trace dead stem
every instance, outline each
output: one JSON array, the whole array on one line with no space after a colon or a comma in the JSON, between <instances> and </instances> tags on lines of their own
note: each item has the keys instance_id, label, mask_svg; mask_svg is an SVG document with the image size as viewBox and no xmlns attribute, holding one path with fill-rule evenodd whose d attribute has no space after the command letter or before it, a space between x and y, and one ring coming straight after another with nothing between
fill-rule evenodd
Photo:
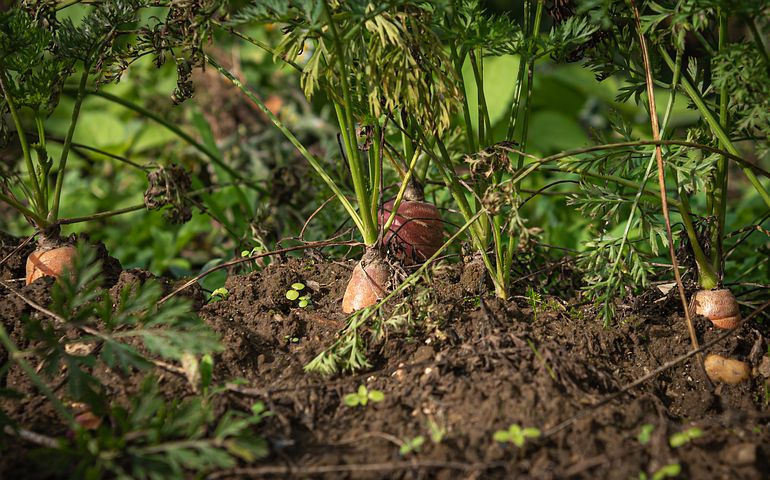
<instances>
[{"instance_id":1,"label":"dead stem","mask_svg":"<svg viewBox=\"0 0 770 480\"><path fill-rule=\"evenodd\" d=\"M364 464L321 465L300 467L284 466L270 466L247 468L236 468L212 473L207 476L207 480L212 480L235 477L242 478L246 477L255 478L270 475L278 475L295 477L336 473L343 473L384 472L399 470L412 470L443 469L456 470L468 472L475 471L483 471L492 468L505 466L503 462L489 463L476 463L429 461L400 461L395 462Z\"/></svg>"},{"instance_id":2,"label":"dead stem","mask_svg":"<svg viewBox=\"0 0 770 480\"><path fill-rule=\"evenodd\" d=\"M4 432L9 435L14 436L39 446L48 448L55 449L60 447L60 443L57 439L35 432L22 428L17 428L15 429L9 425L4 426Z\"/></svg>"},{"instance_id":3,"label":"dead stem","mask_svg":"<svg viewBox=\"0 0 770 480\"><path fill-rule=\"evenodd\" d=\"M8 260L26 246L38 233L35 233L27 238L12 251L1 260L0 261L0 266L4 264Z\"/></svg>"},{"instance_id":4,"label":"dead stem","mask_svg":"<svg viewBox=\"0 0 770 480\"><path fill-rule=\"evenodd\" d=\"M686 323L693 349L697 352L697 360L707 384L713 391L713 386L705 372L703 364L703 357L700 351L698 339L694 328L684 287L681 278L673 240L665 182L665 174L661 147L658 143L655 147L655 154L657 162L660 194L662 210L665 224L669 250L673 268L673 272L684 311ZM657 142L661 141L655 101L653 82L647 45L642 29L639 12L634 0L629 0L633 10L643 60L649 107L649 112L653 138Z\"/></svg>"}]
</instances>

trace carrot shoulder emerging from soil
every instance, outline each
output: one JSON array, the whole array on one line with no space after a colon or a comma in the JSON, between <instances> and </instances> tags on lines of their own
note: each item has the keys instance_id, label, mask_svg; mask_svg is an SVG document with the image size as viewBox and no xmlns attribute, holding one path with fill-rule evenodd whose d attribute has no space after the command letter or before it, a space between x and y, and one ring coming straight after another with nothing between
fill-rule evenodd
<instances>
[{"instance_id":1,"label":"carrot shoulder emerging from soil","mask_svg":"<svg viewBox=\"0 0 770 480\"><path fill-rule=\"evenodd\" d=\"M380 299L384 297L390 274L390 269L379 251L370 248L364 255L354 269L343 296L342 309L344 313L350 313L373 305Z\"/></svg>"},{"instance_id":2,"label":"carrot shoulder emerging from soil","mask_svg":"<svg viewBox=\"0 0 770 480\"><path fill-rule=\"evenodd\" d=\"M62 245L61 246L50 248L43 247L36 250L29 255L26 262L26 285L30 284L39 278L45 276L49 276L57 278L62 274L64 270L72 267L77 250L73 245Z\"/></svg>"}]
</instances>

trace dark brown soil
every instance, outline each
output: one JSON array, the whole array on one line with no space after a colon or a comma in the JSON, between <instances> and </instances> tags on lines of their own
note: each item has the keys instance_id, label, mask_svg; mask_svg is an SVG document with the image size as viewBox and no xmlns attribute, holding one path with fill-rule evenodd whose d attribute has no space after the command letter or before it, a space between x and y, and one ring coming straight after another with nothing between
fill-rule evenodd
<instances>
[{"instance_id":1,"label":"dark brown soil","mask_svg":"<svg viewBox=\"0 0 770 480\"><path fill-rule=\"evenodd\" d=\"M251 274L228 278L229 298L200 307L200 316L221 335L225 351L216 357L215 381L219 383L238 377L246 381L226 395L235 409L262 400L274 414L260 427L272 450L268 459L227 472L217 472L210 478L285 477L360 478L638 478L673 463L681 465L681 478L766 478L770 469L770 376L767 328L752 322L709 351L747 361L754 367L751 380L738 385L717 384L712 393L695 361L685 361L552 434L554 427L691 348L676 300L652 291L620 309L618 324L605 329L589 308L570 308L564 300L544 297L534 310L523 296L506 302L476 295L481 279L477 270L449 265L433 267L430 285L420 287L408 298L428 298L419 323L370 347L370 370L326 379L303 371L303 367L333 340L346 319L338 309L353 263L292 259ZM49 411L14 366L4 375L3 385L31 393L22 401L1 400L0 407L26 428L52 435L62 434ZM0 318L22 348L20 315L30 309L14 295L0 288ZM494 433L513 424L537 428L550 435L528 440L522 448L493 440ZM357 407L346 406L342 399L361 385L384 393L384 401ZM293 282L303 282L311 293L312 305L304 310L284 297ZM139 382L102 372L99 376L121 396L132 392ZM175 397L189 392L185 382L168 373L160 373L164 391ZM0 460L0 472L34 471L34 467L20 455ZM703 435L676 449L669 444L670 435L695 427L702 429ZM42 280L21 290L32 299L45 305L50 280ZM701 343L721 334L703 318L695 318ZM399 454L402 442L422 435L425 441L417 452ZM123 273L118 282L143 281L149 274L136 271ZM648 442L639 442L638 435L646 423L655 427Z\"/></svg>"}]
</instances>

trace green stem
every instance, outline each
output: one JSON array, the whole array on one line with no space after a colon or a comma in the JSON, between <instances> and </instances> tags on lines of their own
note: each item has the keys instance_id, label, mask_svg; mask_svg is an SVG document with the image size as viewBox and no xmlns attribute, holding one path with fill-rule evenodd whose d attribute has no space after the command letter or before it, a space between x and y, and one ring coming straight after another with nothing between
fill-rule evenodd
<instances>
[{"instance_id":1,"label":"green stem","mask_svg":"<svg viewBox=\"0 0 770 480\"><path fill-rule=\"evenodd\" d=\"M728 159L721 155L717 161L714 186L711 197L713 211L709 214L716 216L716 224L711 229L711 239L713 251L711 268L722 278L723 250L723 239L725 227L727 198L726 194L728 179ZM719 91L719 114L720 126L724 129L728 129L729 119L729 96L726 83ZM719 51L724 52L727 47L727 17L724 12L720 12L719 19ZM726 144L720 144L721 148L726 148Z\"/></svg>"},{"instance_id":2,"label":"green stem","mask_svg":"<svg viewBox=\"0 0 770 480\"><path fill-rule=\"evenodd\" d=\"M760 33L756 24L756 18L752 17L753 18L747 18L746 21L752 34L752 37L762 58L769 73L770 71L770 56L762 38L762 34Z\"/></svg>"},{"instance_id":3,"label":"green stem","mask_svg":"<svg viewBox=\"0 0 770 480\"><path fill-rule=\"evenodd\" d=\"M698 92L683 74L681 84L688 96L693 102L711 129L727 152L736 157L740 157L740 153L731 141L725 130L711 112ZM741 164L741 168L749 181L761 197L768 207L770 207L770 194L759 181L752 170ZM673 61L666 50L661 47L659 50L662 57L672 70L674 66Z\"/></svg>"},{"instance_id":4,"label":"green stem","mask_svg":"<svg viewBox=\"0 0 770 480\"><path fill-rule=\"evenodd\" d=\"M483 66L479 64L484 61L482 56L480 61L476 55L474 50L471 50L469 56L472 69L477 88L478 132L478 142L479 148L483 148L491 143L490 139L491 135L491 125L485 95L482 70Z\"/></svg>"},{"instance_id":5,"label":"green stem","mask_svg":"<svg viewBox=\"0 0 770 480\"><path fill-rule=\"evenodd\" d=\"M67 160L71 146L81 107L85 95L85 91L89 70L89 65L84 65L80 81L77 92L68 130L65 138L59 163L57 168L55 186L52 207L48 214L48 220L53 222L57 221L61 195Z\"/></svg>"},{"instance_id":6,"label":"green stem","mask_svg":"<svg viewBox=\"0 0 770 480\"><path fill-rule=\"evenodd\" d=\"M382 129L378 121L375 120L372 146L370 149L370 154L372 159L370 163L371 181L370 192L377 192L381 191L383 147L382 136ZM370 204L371 214L373 218L378 218L379 204L379 195L372 195L370 199Z\"/></svg>"},{"instance_id":7,"label":"green stem","mask_svg":"<svg viewBox=\"0 0 770 480\"><path fill-rule=\"evenodd\" d=\"M264 104L263 102L238 80L235 76L221 66L213 59L207 56L206 60L210 64L246 95L249 99L255 103L258 107L297 149L302 156L307 160L322 179L337 197L359 230L363 231L363 225L361 219L355 209L334 181L325 170L323 166L302 144Z\"/></svg>"},{"instance_id":8,"label":"green stem","mask_svg":"<svg viewBox=\"0 0 770 480\"><path fill-rule=\"evenodd\" d=\"M198 142L180 128L165 119L159 115L141 106L119 97L106 92L103 89L84 92L88 95L98 96L136 112L143 116L152 120L163 126L200 152L224 170L232 177L241 181L246 185L254 187L254 184L222 161L217 154L211 151L204 145ZM207 61L214 66L213 59L207 56ZM64 93L73 93L73 90L65 88Z\"/></svg>"},{"instance_id":9,"label":"green stem","mask_svg":"<svg viewBox=\"0 0 770 480\"><path fill-rule=\"evenodd\" d=\"M478 151L473 129L465 82L462 73L462 64L465 58L460 58L454 46L451 46L451 57L454 64L455 70L458 74L460 86L463 96L462 109L463 107L463 117L465 125L467 148L469 153Z\"/></svg>"},{"instance_id":10,"label":"green stem","mask_svg":"<svg viewBox=\"0 0 770 480\"><path fill-rule=\"evenodd\" d=\"M44 205L48 205L49 197L48 199L47 176L50 169L50 165L48 165L48 156L46 144L46 138L44 126L44 120L38 111L36 111L34 116L38 137L38 144L36 148L38 163L41 167L41 176L38 183L43 187L42 189L43 196L42 200Z\"/></svg>"},{"instance_id":11,"label":"green stem","mask_svg":"<svg viewBox=\"0 0 770 480\"><path fill-rule=\"evenodd\" d=\"M30 179L30 182L33 189L33 198L30 199L34 209L43 215L36 216L38 217L47 215L47 205L43 200L43 196L37 176L30 150L22 124L20 116L10 91L7 74L4 70L0 70L0 87L8 105L11 116L13 119L22 150L23 155Z\"/></svg>"},{"instance_id":12,"label":"green stem","mask_svg":"<svg viewBox=\"0 0 770 480\"><path fill-rule=\"evenodd\" d=\"M345 144L357 201L359 205L359 213L362 224L361 233L366 244L370 247L376 243L378 234L377 225L371 211L366 207L370 204L362 163L355 136L355 126L353 116L350 86L347 79L344 52L338 35L337 28L332 15L327 0L323 0L323 7L327 17L333 43L336 54L343 97L342 113L337 106L338 119L344 139L347 137ZM371 191L371 196L378 196L377 191Z\"/></svg>"},{"instance_id":13,"label":"green stem","mask_svg":"<svg viewBox=\"0 0 770 480\"><path fill-rule=\"evenodd\" d=\"M37 227L41 229L46 227L50 224L45 219L32 210L26 207L10 196L0 192L0 201L4 202L24 215L30 219Z\"/></svg>"},{"instance_id":14,"label":"green stem","mask_svg":"<svg viewBox=\"0 0 770 480\"><path fill-rule=\"evenodd\" d=\"M719 278L710 261L703 250L696 235L696 231L690 216L684 212L691 212L689 201L688 193L680 189L679 194L681 201L681 206L678 210L680 211L683 224L695 256L696 263L698 267L698 283L700 288L705 289L714 289L718 284ZM670 199L668 203L673 203Z\"/></svg>"}]
</instances>

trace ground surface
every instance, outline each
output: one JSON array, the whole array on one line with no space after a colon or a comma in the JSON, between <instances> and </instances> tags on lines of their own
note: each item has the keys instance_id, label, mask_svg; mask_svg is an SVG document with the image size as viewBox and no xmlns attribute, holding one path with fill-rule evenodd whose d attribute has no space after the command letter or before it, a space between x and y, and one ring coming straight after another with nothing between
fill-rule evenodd
<instances>
[{"instance_id":1,"label":"ground surface","mask_svg":"<svg viewBox=\"0 0 770 480\"><path fill-rule=\"evenodd\" d=\"M231 406L244 408L259 399L274 413L260 428L270 445L270 457L235 471L215 473L212 478L309 475L330 478L640 478L641 472L651 476L665 465L680 464L682 478L766 478L770 469L770 391L767 327L750 321L737 333L709 351L749 361L754 369L751 381L736 385L718 385L711 394L700 371L688 360L549 436L528 440L523 448L493 440L494 433L515 424L549 433L550 429L636 379L689 350L690 343L675 300L652 291L620 309L619 325L605 330L590 310L570 308L567 299L543 299L534 308L524 297L505 302L477 296L478 276L472 268L451 265L435 269L426 296L430 299L422 326L392 333L375 347L369 357L373 365L369 371L326 379L303 372L303 366L330 343L345 320L338 307L353 263L304 260L278 262L261 271L228 279L229 299L200 306L200 316L221 335L226 350L216 358L216 381L242 377L247 383L226 396ZM29 393L23 400L1 399L1 407L28 430L61 436L52 413L15 366L3 374L2 385ZM0 319L23 349L21 316L35 313L16 296L0 287ZM35 471L35 464L26 455L32 446L16 445L0 461L0 478L14 478ZM140 379L118 377L109 372L96 372L119 399L135 390ZM357 407L346 406L342 398L362 386L384 393L384 401ZM312 307L302 310L284 297L292 282L305 282L312 296ZM170 373L161 373L160 382L167 395L187 395L186 382ZM42 280L20 290L41 305L49 301L50 280ZM676 449L669 444L670 436L697 426L704 435ZM0 268L0 279L21 278L21 262L15 257ZM702 343L721 334L700 317L695 324ZM420 436L426 439L417 453L399 454L402 442ZM122 272L118 284L149 278L146 272ZM645 424L654 426L648 442L642 443L637 437Z\"/></svg>"}]
</instances>

